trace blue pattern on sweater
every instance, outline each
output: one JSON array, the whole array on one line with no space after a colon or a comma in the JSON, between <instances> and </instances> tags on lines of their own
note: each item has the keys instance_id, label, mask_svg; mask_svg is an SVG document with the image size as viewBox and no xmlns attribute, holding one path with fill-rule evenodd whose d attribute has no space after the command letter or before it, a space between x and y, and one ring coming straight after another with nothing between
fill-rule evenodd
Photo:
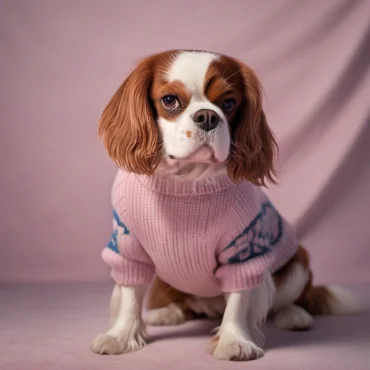
<instances>
[{"instance_id":1,"label":"blue pattern on sweater","mask_svg":"<svg viewBox=\"0 0 370 370\"><path fill-rule=\"evenodd\" d=\"M271 251L271 247L278 243L280 241L283 234L283 221L280 215L274 207L269 201L262 203L261 209L255 218L251 222L222 252L234 247L236 249L236 253L228 259L228 264L234 264L241 263L266 254Z\"/></svg>"},{"instance_id":2,"label":"blue pattern on sweater","mask_svg":"<svg viewBox=\"0 0 370 370\"><path fill-rule=\"evenodd\" d=\"M114 220L116 221L117 227L113 229L110 241L108 242L106 247L119 254L118 241L118 236L124 235L128 235L130 234L129 230L125 224L121 221L117 212L116 212L114 208L112 212Z\"/></svg>"}]
</instances>

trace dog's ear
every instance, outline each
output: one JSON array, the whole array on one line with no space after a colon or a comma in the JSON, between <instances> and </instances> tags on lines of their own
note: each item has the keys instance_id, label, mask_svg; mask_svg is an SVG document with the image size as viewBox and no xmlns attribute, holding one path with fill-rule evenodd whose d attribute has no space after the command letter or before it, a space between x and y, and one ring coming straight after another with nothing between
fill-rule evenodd
<instances>
[{"instance_id":1,"label":"dog's ear","mask_svg":"<svg viewBox=\"0 0 370 370\"><path fill-rule=\"evenodd\" d=\"M231 128L232 140L230 158L228 164L228 171L230 178L236 181L247 180L257 185L266 186L266 180L276 184L275 175L274 162L278 149L276 141L268 125L262 106L262 91L260 83L254 72L248 67L239 62L241 75L243 80L244 96L242 103L237 112Z\"/></svg>"},{"instance_id":2,"label":"dog's ear","mask_svg":"<svg viewBox=\"0 0 370 370\"><path fill-rule=\"evenodd\" d=\"M102 114L98 132L106 148L109 155L118 166L129 172L140 174L152 174L159 161L159 134L155 119L155 113L151 104L150 93L150 89L153 79L153 71L152 60L149 58L140 63L137 67L122 84L109 102Z\"/></svg>"}]
</instances>

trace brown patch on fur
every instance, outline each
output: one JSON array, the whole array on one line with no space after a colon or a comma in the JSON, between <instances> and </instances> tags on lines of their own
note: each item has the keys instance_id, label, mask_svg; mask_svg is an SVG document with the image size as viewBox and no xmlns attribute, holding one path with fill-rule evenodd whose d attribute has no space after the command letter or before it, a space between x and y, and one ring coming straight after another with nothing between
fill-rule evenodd
<instances>
[{"instance_id":1,"label":"brown patch on fur","mask_svg":"<svg viewBox=\"0 0 370 370\"><path fill-rule=\"evenodd\" d=\"M156 123L157 113L156 107L151 98L152 92L151 90L155 79L161 80L166 70L168 64L177 52L170 51L150 56L143 60L122 84L113 96L104 110L100 122L98 132L106 148L109 155L118 166L130 172L151 175L160 161L160 138L158 128Z\"/></svg>"},{"instance_id":2,"label":"brown patch on fur","mask_svg":"<svg viewBox=\"0 0 370 370\"><path fill-rule=\"evenodd\" d=\"M323 286L313 286L312 279L312 273L310 270L310 277L308 282L302 294L295 303L308 311L312 315L328 315L332 313L329 302L331 298L331 294L327 287Z\"/></svg>"},{"instance_id":3,"label":"brown patch on fur","mask_svg":"<svg viewBox=\"0 0 370 370\"><path fill-rule=\"evenodd\" d=\"M153 309L165 307L171 303L181 303L185 301L190 295L179 291L174 288L162 280L157 276L156 276L153 282L148 299L147 307L150 309Z\"/></svg>"},{"instance_id":4,"label":"brown patch on fur","mask_svg":"<svg viewBox=\"0 0 370 370\"><path fill-rule=\"evenodd\" d=\"M299 246L297 251L296 253L285 265L275 272L273 276L275 285L278 287L283 283L285 282L286 278L290 276L292 269L296 263L298 263L302 265L305 269L309 269L310 260L309 259L309 255L307 251L304 247L300 246Z\"/></svg>"},{"instance_id":5,"label":"brown patch on fur","mask_svg":"<svg viewBox=\"0 0 370 370\"><path fill-rule=\"evenodd\" d=\"M187 304L189 297L193 297L190 294L184 293L174 288L162 280L157 276L155 276L152 286L149 292L147 304L147 309L155 309L165 307L170 304L174 304L178 306L184 313L186 320L191 320L197 318L204 317L204 315L199 315L189 308Z\"/></svg>"},{"instance_id":6,"label":"brown patch on fur","mask_svg":"<svg viewBox=\"0 0 370 370\"><path fill-rule=\"evenodd\" d=\"M205 79L204 92L205 95L210 102L219 106L222 110L222 105L225 100L232 98L236 100L236 107L230 112L223 111L228 120L229 124L231 124L236 113L238 107L241 103L243 98L243 82L240 75L240 70L239 66L227 57L222 57L212 62L208 69Z\"/></svg>"},{"instance_id":7,"label":"brown patch on fur","mask_svg":"<svg viewBox=\"0 0 370 370\"><path fill-rule=\"evenodd\" d=\"M187 138L191 138L192 136L192 131L188 130L186 132L186 136Z\"/></svg>"},{"instance_id":8,"label":"brown patch on fur","mask_svg":"<svg viewBox=\"0 0 370 370\"><path fill-rule=\"evenodd\" d=\"M232 93L233 92L232 88L229 84L226 79L221 77L221 75L216 76L209 78L209 80L206 86L205 90L205 94L209 101L215 103L226 94L228 93ZM209 68L207 73L213 72L213 69L215 69L214 65ZM208 78L206 75L206 79Z\"/></svg>"},{"instance_id":9,"label":"brown patch on fur","mask_svg":"<svg viewBox=\"0 0 370 370\"><path fill-rule=\"evenodd\" d=\"M184 84L180 81L174 81L169 83L162 79L158 77L154 79L153 86L151 90L151 94L153 101L154 105L156 108L158 115L169 121L173 121L177 119L180 114L186 109L190 102L191 97L190 93ZM167 95L171 95L175 96L178 100L180 105L178 109L174 110L168 110L162 105L161 99Z\"/></svg>"}]
</instances>

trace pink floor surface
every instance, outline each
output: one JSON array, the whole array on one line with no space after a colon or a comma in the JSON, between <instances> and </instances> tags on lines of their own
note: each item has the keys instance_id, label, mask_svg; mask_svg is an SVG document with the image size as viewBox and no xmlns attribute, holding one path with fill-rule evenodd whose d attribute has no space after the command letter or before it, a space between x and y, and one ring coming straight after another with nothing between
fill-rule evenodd
<instances>
[{"instance_id":1,"label":"pink floor surface","mask_svg":"<svg viewBox=\"0 0 370 370\"><path fill-rule=\"evenodd\" d=\"M94 335L106 329L108 322L108 306L111 284L54 284L0 285L0 370L92 370L97 369L122 370L131 369L146 370L165 369L182 370L232 370L236 369L301 370L370 370L370 314L368 310L355 316L339 317L322 317L317 320L315 328L311 331L303 332L282 332L268 325L265 330L267 340L265 358L248 363L230 363L214 360L207 352L207 341L211 330L218 323L207 321L196 321L175 327L149 328L151 340L148 346L138 352L127 355L111 356L100 356L90 352L89 345ZM363 301L367 307L370 302L369 288L365 285L349 286Z\"/></svg>"}]
</instances>

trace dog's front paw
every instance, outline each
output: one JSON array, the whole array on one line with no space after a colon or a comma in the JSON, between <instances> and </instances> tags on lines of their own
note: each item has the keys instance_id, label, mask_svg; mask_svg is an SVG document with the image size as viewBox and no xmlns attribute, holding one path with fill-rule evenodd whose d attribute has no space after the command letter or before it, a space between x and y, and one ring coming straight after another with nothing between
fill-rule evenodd
<instances>
[{"instance_id":1,"label":"dog's front paw","mask_svg":"<svg viewBox=\"0 0 370 370\"><path fill-rule=\"evenodd\" d=\"M141 348L146 345L145 337L141 332L134 336L130 335L126 335L116 336L106 333L107 334L101 334L95 337L91 346L92 351L98 354L103 354L114 355L127 353L135 351Z\"/></svg>"},{"instance_id":2,"label":"dog's front paw","mask_svg":"<svg viewBox=\"0 0 370 370\"><path fill-rule=\"evenodd\" d=\"M123 348L116 337L113 336L108 334L98 334L94 339L91 345L91 350L96 353L101 354L117 354L124 353Z\"/></svg>"},{"instance_id":3,"label":"dog's front paw","mask_svg":"<svg viewBox=\"0 0 370 370\"><path fill-rule=\"evenodd\" d=\"M211 339L211 352L214 358L219 360L234 361L248 361L257 359L263 357L264 353L263 349L259 347L251 340L247 336L241 335L234 335L230 333L222 333L215 336Z\"/></svg>"}]
</instances>

